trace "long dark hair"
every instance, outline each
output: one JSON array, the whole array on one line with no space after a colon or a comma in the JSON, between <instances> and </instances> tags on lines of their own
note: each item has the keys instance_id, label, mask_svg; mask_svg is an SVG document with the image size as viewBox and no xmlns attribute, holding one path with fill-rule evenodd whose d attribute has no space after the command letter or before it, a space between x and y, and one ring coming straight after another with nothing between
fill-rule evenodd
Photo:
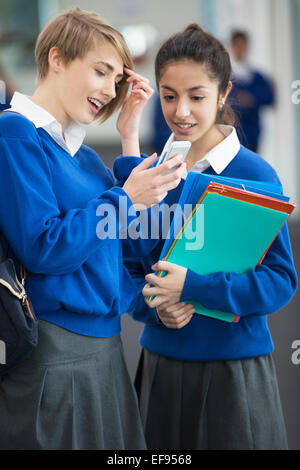
<instances>
[{"instance_id":1,"label":"long dark hair","mask_svg":"<svg viewBox=\"0 0 300 470\"><path fill-rule=\"evenodd\" d=\"M155 74L157 87L159 90L159 82L166 66L175 61L180 61L188 59L201 64L205 66L209 76L213 80L217 80L219 95L226 92L229 83L231 79L232 72L230 58L228 52L220 41L210 34L206 32L197 24L190 24L182 31L172 36L162 44L157 54L155 61ZM235 116L231 106L226 103L217 111L216 123L231 125L235 124Z\"/></svg>"}]
</instances>

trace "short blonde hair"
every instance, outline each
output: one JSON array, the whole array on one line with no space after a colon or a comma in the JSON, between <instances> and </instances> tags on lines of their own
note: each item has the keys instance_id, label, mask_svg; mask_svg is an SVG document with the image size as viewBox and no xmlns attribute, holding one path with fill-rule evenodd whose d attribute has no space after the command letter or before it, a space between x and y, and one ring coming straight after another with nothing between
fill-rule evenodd
<instances>
[{"instance_id":1,"label":"short blonde hair","mask_svg":"<svg viewBox=\"0 0 300 470\"><path fill-rule=\"evenodd\" d=\"M37 79L38 83L46 77L48 73L49 65L48 58L50 49L55 46L59 49L65 64L67 64L77 58L83 58L90 50L94 48L99 39L107 41L115 47L121 58L126 68L133 69L133 60L124 38L116 29L100 18L97 14L85 11L78 8L74 8L59 15L47 24L38 36L35 49L35 55L37 66ZM97 123L101 123L108 119L122 104L126 98L129 86L125 76L118 85L116 91L116 97L99 112L96 119Z\"/></svg>"}]
</instances>

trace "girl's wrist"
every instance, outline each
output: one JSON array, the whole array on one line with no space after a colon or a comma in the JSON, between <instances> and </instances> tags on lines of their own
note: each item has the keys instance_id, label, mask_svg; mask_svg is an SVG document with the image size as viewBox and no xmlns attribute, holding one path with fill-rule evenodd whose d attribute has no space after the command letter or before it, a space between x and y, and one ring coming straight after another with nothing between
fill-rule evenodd
<instances>
[{"instance_id":1,"label":"girl's wrist","mask_svg":"<svg viewBox=\"0 0 300 470\"><path fill-rule=\"evenodd\" d=\"M132 138L122 138L122 155L127 156L136 156L140 157L140 150L139 141L138 137Z\"/></svg>"}]
</instances>

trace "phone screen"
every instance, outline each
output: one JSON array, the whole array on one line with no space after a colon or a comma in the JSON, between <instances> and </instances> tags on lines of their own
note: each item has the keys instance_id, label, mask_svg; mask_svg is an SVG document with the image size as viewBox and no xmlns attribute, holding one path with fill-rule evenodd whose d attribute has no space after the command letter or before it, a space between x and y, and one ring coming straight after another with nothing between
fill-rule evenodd
<instances>
[{"instance_id":1,"label":"phone screen","mask_svg":"<svg viewBox=\"0 0 300 470\"><path fill-rule=\"evenodd\" d=\"M170 149L162 154L159 159L157 165L159 165L163 163L174 156L176 154L181 154L183 157L183 162L186 157L191 146L191 143L188 141L176 141L171 144L171 145Z\"/></svg>"}]
</instances>

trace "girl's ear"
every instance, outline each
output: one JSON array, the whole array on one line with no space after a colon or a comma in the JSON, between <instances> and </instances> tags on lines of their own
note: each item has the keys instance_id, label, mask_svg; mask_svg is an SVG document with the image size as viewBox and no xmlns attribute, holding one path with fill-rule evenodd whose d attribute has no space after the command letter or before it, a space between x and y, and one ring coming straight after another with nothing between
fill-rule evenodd
<instances>
[{"instance_id":1,"label":"girl's ear","mask_svg":"<svg viewBox=\"0 0 300 470\"><path fill-rule=\"evenodd\" d=\"M232 89L232 83L233 82L229 81L226 93L226 100L228 96Z\"/></svg>"},{"instance_id":2,"label":"girl's ear","mask_svg":"<svg viewBox=\"0 0 300 470\"><path fill-rule=\"evenodd\" d=\"M226 101L228 96L232 89L232 83L233 82L229 81L228 86L226 90L223 94L220 95L219 100L219 105L221 109L224 105Z\"/></svg>"},{"instance_id":3,"label":"girl's ear","mask_svg":"<svg viewBox=\"0 0 300 470\"><path fill-rule=\"evenodd\" d=\"M59 73L63 64L63 59L62 59L60 51L58 47L55 46L51 48L49 52L48 57L49 68L55 73Z\"/></svg>"}]
</instances>

